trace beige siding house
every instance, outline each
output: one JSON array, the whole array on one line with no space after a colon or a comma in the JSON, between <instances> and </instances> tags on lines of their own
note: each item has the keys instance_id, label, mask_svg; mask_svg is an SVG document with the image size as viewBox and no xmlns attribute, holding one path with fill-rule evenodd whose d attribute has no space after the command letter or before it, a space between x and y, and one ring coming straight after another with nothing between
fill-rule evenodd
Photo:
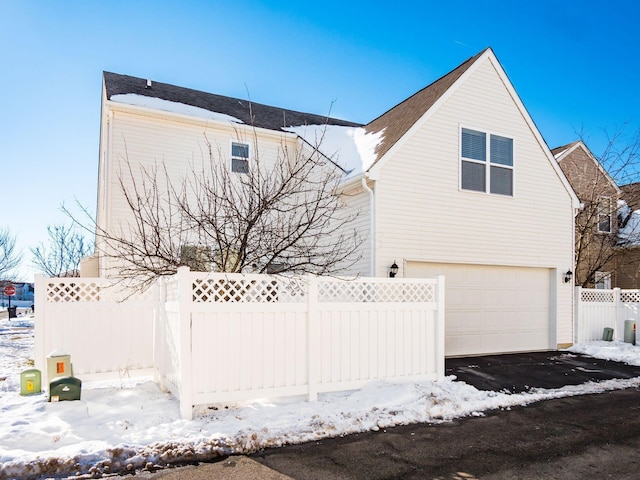
<instances>
[{"instance_id":1,"label":"beige siding house","mask_svg":"<svg viewBox=\"0 0 640 480\"><path fill-rule=\"evenodd\" d=\"M446 276L446 356L554 349L572 343L573 282L566 281L566 273L574 268L574 217L580 203L491 49L487 49L366 125L362 125L293 112L289 116L300 115L282 126L283 110L266 107L262 112L254 111L256 121L261 114L279 117L280 122L257 125L264 146L272 138L274 159L283 134L287 142L310 142L322 125L327 135L321 149L345 170L341 191L354 218L353 225L362 240L360 261L342 272L346 275L387 276L395 262L400 277ZM203 131L227 150L247 122L224 101L206 103L209 94L178 95L180 87L166 86L173 100L206 110L212 118L203 119L198 112L165 112L152 103L135 106L131 94L143 97L157 95L139 79L106 73L103 106L98 222L109 228L127 215L126 206L117 196L117 163L128 156L152 163L161 159L179 174L187 157L198 159Z\"/></svg>"}]
</instances>

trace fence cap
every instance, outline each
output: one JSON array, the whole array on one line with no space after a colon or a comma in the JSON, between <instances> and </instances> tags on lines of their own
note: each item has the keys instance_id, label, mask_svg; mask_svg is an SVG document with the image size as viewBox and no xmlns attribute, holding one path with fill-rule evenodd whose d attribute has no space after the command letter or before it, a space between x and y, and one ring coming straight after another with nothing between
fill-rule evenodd
<instances>
[{"instance_id":1,"label":"fence cap","mask_svg":"<svg viewBox=\"0 0 640 480\"><path fill-rule=\"evenodd\" d=\"M59 349L55 349L47 355L47 357L51 357L68 356L68 354L64 351Z\"/></svg>"}]
</instances>

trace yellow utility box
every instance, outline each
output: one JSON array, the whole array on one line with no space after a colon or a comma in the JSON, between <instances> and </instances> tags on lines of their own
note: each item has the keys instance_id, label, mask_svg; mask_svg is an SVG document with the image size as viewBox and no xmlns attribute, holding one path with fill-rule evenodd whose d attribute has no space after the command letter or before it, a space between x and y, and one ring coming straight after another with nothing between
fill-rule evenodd
<instances>
[{"instance_id":1,"label":"yellow utility box","mask_svg":"<svg viewBox=\"0 0 640 480\"><path fill-rule=\"evenodd\" d=\"M41 374L40 370L36 369L29 369L21 372L20 383L21 386L20 395L26 396L27 395L37 394L41 393Z\"/></svg>"}]
</instances>

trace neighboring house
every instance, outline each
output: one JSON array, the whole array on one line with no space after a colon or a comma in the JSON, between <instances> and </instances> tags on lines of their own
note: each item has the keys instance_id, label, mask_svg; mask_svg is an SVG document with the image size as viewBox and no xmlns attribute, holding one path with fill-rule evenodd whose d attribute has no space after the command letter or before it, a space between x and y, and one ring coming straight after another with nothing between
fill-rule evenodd
<instances>
[{"instance_id":1,"label":"neighboring house","mask_svg":"<svg viewBox=\"0 0 640 480\"><path fill-rule=\"evenodd\" d=\"M613 286L625 289L640 289L640 182L620 186L622 193L622 201L619 210L619 238L617 252L615 259L614 280Z\"/></svg>"},{"instance_id":2,"label":"neighboring house","mask_svg":"<svg viewBox=\"0 0 640 480\"><path fill-rule=\"evenodd\" d=\"M570 144L553 149L552 152L580 200L584 206L576 217L576 249L575 284L588 288L609 289L613 288L634 289L640 288L640 183L619 186L582 140Z\"/></svg>"},{"instance_id":3,"label":"neighboring house","mask_svg":"<svg viewBox=\"0 0 640 480\"><path fill-rule=\"evenodd\" d=\"M590 288L611 288L615 283L615 261L618 239L618 202L621 197L621 191L614 180L588 148L583 141L578 141L553 149L552 152L581 202L583 207L576 217L575 284Z\"/></svg>"},{"instance_id":4,"label":"neighboring house","mask_svg":"<svg viewBox=\"0 0 640 480\"><path fill-rule=\"evenodd\" d=\"M149 166L162 160L177 176L203 149L203 132L219 146L232 169L251 168L251 145L241 139L260 136L261 157L273 159L284 144L311 144L321 130L325 136L320 148L346 171L342 189L351 212L358 215L352 224L362 239L362 259L344 274L387 277L394 263L400 277L446 276L446 352L447 356L551 349L571 344L573 336L573 284L565 280L574 263L574 218L579 201L491 49L486 49L374 120L364 125L255 104L250 106L248 102L111 73L104 73L97 222L106 229L127 219L128 211L118 192L117 173L123 158ZM238 155L237 143L249 146L249 155Z\"/></svg>"}]
</instances>

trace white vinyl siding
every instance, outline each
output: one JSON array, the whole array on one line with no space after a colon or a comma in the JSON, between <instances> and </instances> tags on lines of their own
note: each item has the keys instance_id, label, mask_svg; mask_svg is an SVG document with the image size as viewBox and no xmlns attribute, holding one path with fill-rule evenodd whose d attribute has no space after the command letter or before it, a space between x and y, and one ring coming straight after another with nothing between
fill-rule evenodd
<instances>
[{"instance_id":1,"label":"white vinyl siding","mask_svg":"<svg viewBox=\"0 0 640 480\"><path fill-rule=\"evenodd\" d=\"M557 322L557 343L570 343L572 339L572 285L561 282L560 273L573 268L574 214L571 197L545 154L546 145L539 144L490 61L486 61L403 143L381 169L376 183L377 209L377 276L388 276L388 267L395 259L400 267L399 277L405 276L404 264L409 261L543 268L556 272L558 276L551 284L550 304ZM469 126L480 132L499 132L502 137L513 139L516 147L517 194L507 200L501 195L460 195L460 125Z\"/></svg>"},{"instance_id":2,"label":"white vinyl siding","mask_svg":"<svg viewBox=\"0 0 640 480\"><path fill-rule=\"evenodd\" d=\"M239 125L216 125L197 119L192 122L171 118L160 113L156 116L128 110L126 106L115 105L111 112L111 139L108 168L101 171L99 190L100 198L107 198L101 206L100 228L114 229L118 231L129 231L127 224L132 220L130 209L120 187L120 176L126 186L131 186L127 164L129 163L136 182L141 182L141 165L148 169L156 167L162 176L164 167L177 186L193 167L196 172L212 162L221 162L229 166L231 142L248 145L253 149L258 144L262 163L267 169L277 161L279 149L285 144L293 152L297 147L297 141L291 136L250 131L245 133ZM101 272L108 272L115 262L101 257ZM185 233L185 243L191 242ZM250 144L244 138L253 138Z\"/></svg>"},{"instance_id":3,"label":"white vinyl siding","mask_svg":"<svg viewBox=\"0 0 640 480\"><path fill-rule=\"evenodd\" d=\"M513 139L498 135L461 127L461 189L494 194L513 196Z\"/></svg>"}]
</instances>

